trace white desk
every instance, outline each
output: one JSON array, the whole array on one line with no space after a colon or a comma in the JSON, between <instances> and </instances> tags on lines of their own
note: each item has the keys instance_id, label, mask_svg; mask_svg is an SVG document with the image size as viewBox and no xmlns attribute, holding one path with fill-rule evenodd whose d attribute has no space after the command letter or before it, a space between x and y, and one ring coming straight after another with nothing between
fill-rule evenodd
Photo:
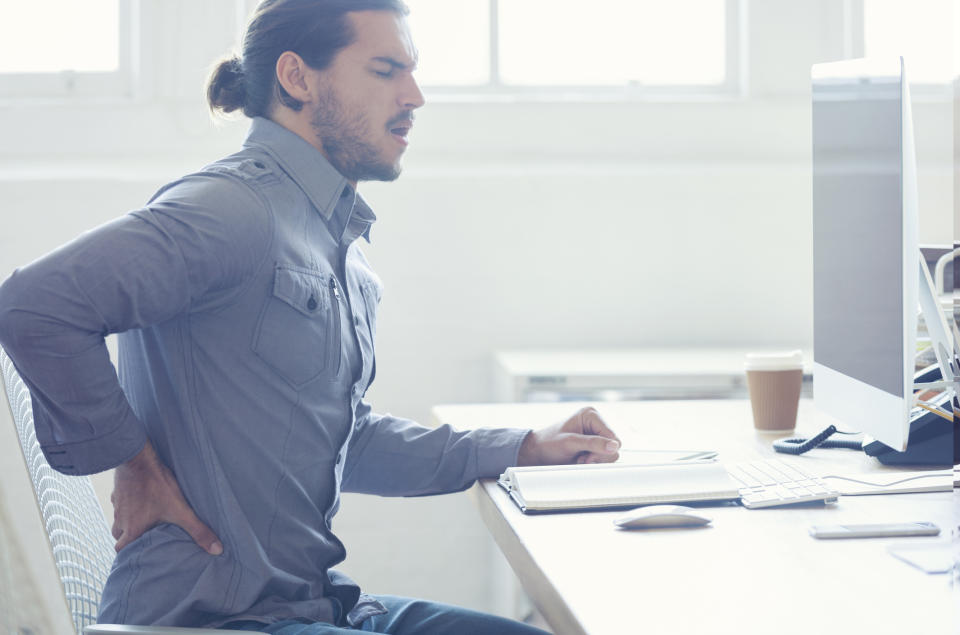
<instances>
[{"instance_id":1,"label":"white desk","mask_svg":"<svg viewBox=\"0 0 960 635\"><path fill-rule=\"evenodd\" d=\"M524 516L493 480L484 480L472 490L481 515L530 597L558 635L569 634L681 633L930 634L959 633L953 610L960 597L951 596L951 575L928 575L886 553L888 544L926 540L949 541L958 505L950 492L841 498L836 505L753 510L731 505L706 508L713 521L712 527L631 532L614 529L611 520L621 512L596 512ZM622 439L624 449L711 449L720 451L722 461L734 461L773 456L771 436L753 431L747 400L677 402L613 402L596 406ZM434 409L435 420L462 428L509 426L540 427L568 417L577 403L439 406ZM812 539L806 531L811 524L880 522L929 519L942 527L941 537L823 541ZM816 450L802 457L785 457L810 472L890 470L861 453L842 450ZM800 408L801 433L818 430L828 422L804 399Z\"/></svg>"}]
</instances>

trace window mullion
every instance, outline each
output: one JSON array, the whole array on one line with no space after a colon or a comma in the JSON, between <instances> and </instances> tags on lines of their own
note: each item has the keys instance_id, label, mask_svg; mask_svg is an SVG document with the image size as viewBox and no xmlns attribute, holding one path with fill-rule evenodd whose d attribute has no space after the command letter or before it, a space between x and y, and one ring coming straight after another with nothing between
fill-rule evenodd
<instances>
[{"instance_id":1,"label":"window mullion","mask_svg":"<svg viewBox=\"0 0 960 635\"><path fill-rule=\"evenodd\" d=\"M748 89L748 83L747 70L748 66L747 33L748 33L746 0L726 0L725 52L726 56L724 88L731 93L740 96L746 96Z\"/></svg>"},{"instance_id":2,"label":"window mullion","mask_svg":"<svg viewBox=\"0 0 960 635\"><path fill-rule=\"evenodd\" d=\"M489 57L490 61L489 74L489 85L493 87L498 87L502 85L500 74L499 18L499 0L489 0L490 18L490 25L489 44L490 50Z\"/></svg>"},{"instance_id":3,"label":"window mullion","mask_svg":"<svg viewBox=\"0 0 960 635\"><path fill-rule=\"evenodd\" d=\"M844 32L844 48L843 52L846 59L859 58L864 57L865 53L864 10L864 0L843 0Z\"/></svg>"},{"instance_id":4,"label":"window mullion","mask_svg":"<svg viewBox=\"0 0 960 635\"><path fill-rule=\"evenodd\" d=\"M120 82L121 94L127 97L132 97L135 91L135 87L141 68L139 22L140 2L136 1L121 1L118 6L118 36L119 40L118 53L118 74Z\"/></svg>"}]
</instances>

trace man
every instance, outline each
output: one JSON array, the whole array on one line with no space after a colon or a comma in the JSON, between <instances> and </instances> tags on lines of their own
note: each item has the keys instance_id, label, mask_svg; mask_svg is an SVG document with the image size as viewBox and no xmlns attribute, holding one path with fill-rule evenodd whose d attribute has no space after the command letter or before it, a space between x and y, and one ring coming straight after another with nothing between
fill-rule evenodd
<instances>
[{"instance_id":1,"label":"man","mask_svg":"<svg viewBox=\"0 0 960 635\"><path fill-rule=\"evenodd\" d=\"M0 339L31 389L37 435L51 466L67 474L86 474L117 467L114 496L118 556L103 593L100 622L233 627L287 635L340 633L352 628L385 633L540 633L522 624L457 608L389 596L371 597L331 567L345 559L345 549L330 528L342 490L397 496L461 491L481 476L494 476L510 465L616 460L619 442L593 409L582 410L565 422L543 431L429 429L390 415L375 414L362 398L375 373L373 343L381 286L355 241L368 235L375 215L355 191L360 180L395 180L416 109L425 103L412 74L417 62L400 0L267 0L259 6L244 35L243 56L221 63L207 88L212 109L241 110L254 119L243 150L162 188L144 208L96 229L13 274L0 288ZM108 358L103 336L119 332L119 379Z\"/></svg>"}]
</instances>

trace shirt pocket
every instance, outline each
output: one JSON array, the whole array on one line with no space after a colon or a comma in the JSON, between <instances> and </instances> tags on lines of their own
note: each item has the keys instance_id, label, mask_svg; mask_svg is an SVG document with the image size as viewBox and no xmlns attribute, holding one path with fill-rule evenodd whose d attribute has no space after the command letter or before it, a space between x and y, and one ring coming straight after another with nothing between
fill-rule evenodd
<instances>
[{"instance_id":1,"label":"shirt pocket","mask_svg":"<svg viewBox=\"0 0 960 635\"><path fill-rule=\"evenodd\" d=\"M324 374L335 377L339 371L341 342L339 291L334 275L322 272L283 264L276 266L271 296L266 299L253 344L254 352L288 382L298 388Z\"/></svg>"}]
</instances>

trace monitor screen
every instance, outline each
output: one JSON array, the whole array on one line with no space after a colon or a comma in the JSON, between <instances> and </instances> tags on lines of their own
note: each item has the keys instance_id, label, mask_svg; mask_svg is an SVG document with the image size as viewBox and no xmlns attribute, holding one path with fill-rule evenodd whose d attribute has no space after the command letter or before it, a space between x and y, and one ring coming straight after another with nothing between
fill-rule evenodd
<instances>
[{"instance_id":1,"label":"monitor screen","mask_svg":"<svg viewBox=\"0 0 960 635\"><path fill-rule=\"evenodd\" d=\"M817 362L896 396L904 396L903 330L903 262L899 255L903 241L902 201L900 84L898 79L880 78L870 81L821 83L814 85L813 132L814 334Z\"/></svg>"}]
</instances>

